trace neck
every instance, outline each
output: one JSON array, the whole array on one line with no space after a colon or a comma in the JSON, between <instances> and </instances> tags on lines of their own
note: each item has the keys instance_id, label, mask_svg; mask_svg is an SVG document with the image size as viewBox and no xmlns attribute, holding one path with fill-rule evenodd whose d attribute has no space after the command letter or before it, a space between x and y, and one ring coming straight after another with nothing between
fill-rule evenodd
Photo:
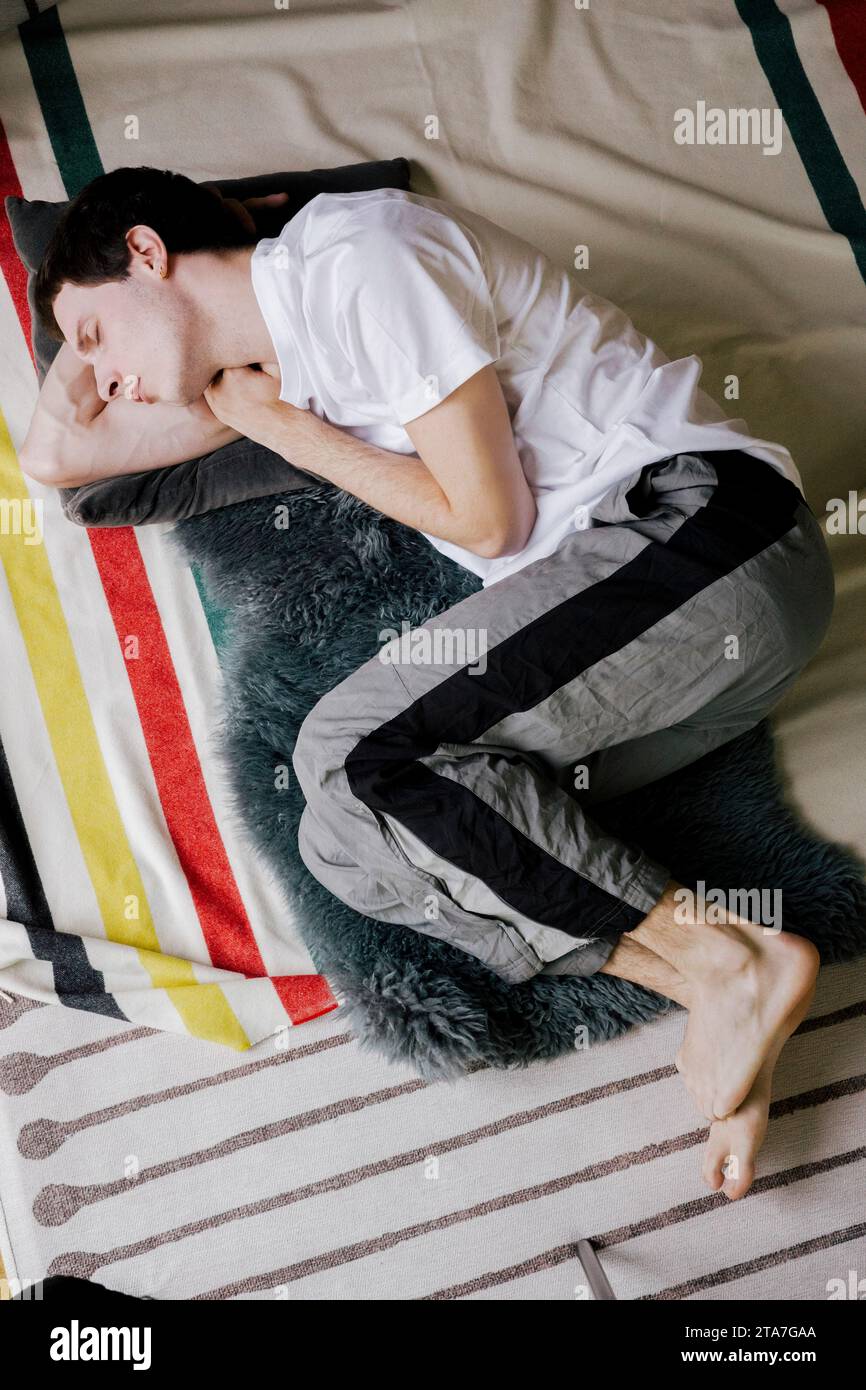
<instances>
[{"instance_id":1,"label":"neck","mask_svg":"<svg viewBox=\"0 0 866 1390\"><path fill-rule=\"evenodd\" d=\"M251 260L254 249L253 245L219 253L206 253L190 258L190 273L194 276L198 302L206 305L206 314L209 322L208 349L216 365L214 371L257 363L276 362L276 354L273 342L262 314L252 285Z\"/></svg>"}]
</instances>

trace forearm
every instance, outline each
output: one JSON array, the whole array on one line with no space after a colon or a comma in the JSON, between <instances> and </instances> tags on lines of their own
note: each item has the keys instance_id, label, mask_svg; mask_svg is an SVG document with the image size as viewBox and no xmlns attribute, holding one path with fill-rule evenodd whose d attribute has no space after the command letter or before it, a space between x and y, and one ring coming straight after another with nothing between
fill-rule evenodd
<instances>
[{"instance_id":1,"label":"forearm","mask_svg":"<svg viewBox=\"0 0 866 1390\"><path fill-rule=\"evenodd\" d=\"M87 430L105 409L106 403L99 397L93 370L81 362L68 344L62 344L42 383L32 418L20 452L21 463L27 472L43 475L46 482L58 464L70 433Z\"/></svg>"},{"instance_id":2,"label":"forearm","mask_svg":"<svg viewBox=\"0 0 866 1390\"><path fill-rule=\"evenodd\" d=\"M289 406L274 413L270 429L269 447L297 467L331 482L379 511L412 528L471 549L483 534L483 517L457 516L444 491L420 458L378 448L321 419L311 412Z\"/></svg>"},{"instance_id":3,"label":"forearm","mask_svg":"<svg viewBox=\"0 0 866 1390\"><path fill-rule=\"evenodd\" d=\"M108 403L99 396L92 367L80 360L67 343L62 345L44 381L20 456L21 466L27 474L49 485L76 486L98 479L160 468L208 453L241 436L214 417L203 397L189 406L166 404L146 405L121 396Z\"/></svg>"},{"instance_id":4,"label":"forearm","mask_svg":"<svg viewBox=\"0 0 866 1390\"><path fill-rule=\"evenodd\" d=\"M203 397L189 406L166 404L148 405L121 398L108 404L105 410L91 425L71 434L67 443L67 485L79 485L85 481L159 469L206 455L242 436L215 418Z\"/></svg>"}]
</instances>

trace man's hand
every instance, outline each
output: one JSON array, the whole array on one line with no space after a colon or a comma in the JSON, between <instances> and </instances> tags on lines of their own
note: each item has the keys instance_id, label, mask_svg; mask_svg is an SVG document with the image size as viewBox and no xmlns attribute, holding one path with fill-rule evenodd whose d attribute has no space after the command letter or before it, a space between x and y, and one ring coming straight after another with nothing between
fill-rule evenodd
<instances>
[{"instance_id":1,"label":"man's hand","mask_svg":"<svg viewBox=\"0 0 866 1390\"><path fill-rule=\"evenodd\" d=\"M288 202L289 193L283 192L249 198L242 202L234 198L224 198L215 183L205 183L207 188L223 201L239 219L247 231L261 238L277 234L284 224L285 219L282 210Z\"/></svg>"},{"instance_id":2,"label":"man's hand","mask_svg":"<svg viewBox=\"0 0 866 1390\"><path fill-rule=\"evenodd\" d=\"M246 437L267 447L272 447L277 419L283 420L295 408L279 400L280 376L278 365L267 363L260 367L248 366L221 370L204 393L204 399L218 420Z\"/></svg>"}]
</instances>

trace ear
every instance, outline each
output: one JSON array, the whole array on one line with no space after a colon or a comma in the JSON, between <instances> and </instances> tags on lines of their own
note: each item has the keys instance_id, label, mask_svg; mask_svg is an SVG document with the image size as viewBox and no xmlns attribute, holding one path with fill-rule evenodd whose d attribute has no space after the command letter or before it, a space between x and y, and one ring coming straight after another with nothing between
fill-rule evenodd
<instances>
[{"instance_id":1,"label":"ear","mask_svg":"<svg viewBox=\"0 0 866 1390\"><path fill-rule=\"evenodd\" d=\"M164 242L157 232L146 224L136 224L126 232L126 241L130 251L130 273L143 273L158 278L164 278L168 265L168 253Z\"/></svg>"}]
</instances>

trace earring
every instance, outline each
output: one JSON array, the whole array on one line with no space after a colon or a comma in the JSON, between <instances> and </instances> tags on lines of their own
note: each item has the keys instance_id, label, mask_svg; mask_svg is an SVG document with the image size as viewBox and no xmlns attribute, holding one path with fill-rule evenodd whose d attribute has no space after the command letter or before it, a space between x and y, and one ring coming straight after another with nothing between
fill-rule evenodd
<instances>
[{"instance_id":1,"label":"earring","mask_svg":"<svg viewBox=\"0 0 866 1390\"><path fill-rule=\"evenodd\" d=\"M167 274L167 269L165 265L161 263L159 270L160 278L165 278Z\"/></svg>"}]
</instances>

